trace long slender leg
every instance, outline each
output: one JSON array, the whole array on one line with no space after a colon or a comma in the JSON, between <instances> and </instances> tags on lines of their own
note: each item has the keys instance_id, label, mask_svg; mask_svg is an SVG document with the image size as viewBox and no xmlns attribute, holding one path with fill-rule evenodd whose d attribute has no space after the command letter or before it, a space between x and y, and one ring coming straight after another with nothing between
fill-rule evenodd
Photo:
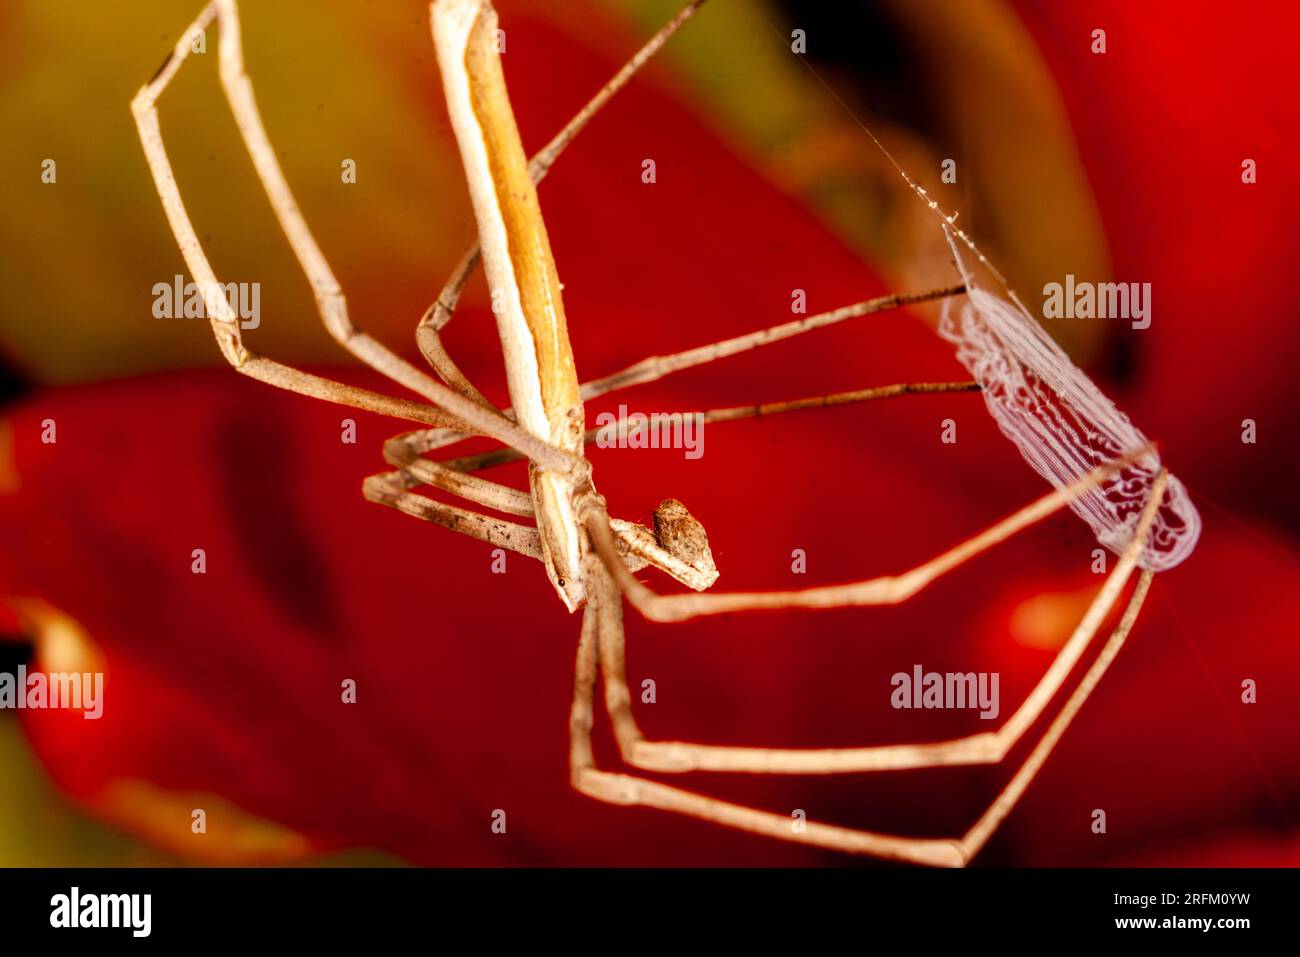
<instances>
[{"instance_id":1,"label":"long slender leg","mask_svg":"<svg viewBox=\"0 0 1300 957\"><path fill-rule=\"evenodd\" d=\"M987 810L965 835L960 842L967 861L975 856L1018 801L1122 647L1140 611L1154 574L1145 568L1141 573L1134 593L1118 625L1077 687L1019 770Z\"/></svg>"},{"instance_id":2,"label":"long slender leg","mask_svg":"<svg viewBox=\"0 0 1300 957\"><path fill-rule=\"evenodd\" d=\"M586 400L620 389L656 381L670 374L781 341L851 319L924 302L956 296L966 292L963 284L915 294L892 294L848 305L840 308L665 356L651 356L610 375L582 384L582 398Z\"/></svg>"},{"instance_id":3,"label":"long slender leg","mask_svg":"<svg viewBox=\"0 0 1300 957\"><path fill-rule=\"evenodd\" d=\"M589 569L589 602L579 648L571 722L571 778L576 789L604 802L659 808L779 839L842 851L936 866L963 866L974 858L1020 798L1125 642L1145 599L1153 573L1144 570L1120 620L1098 656L1024 763L977 822L958 840L905 838L809 822L801 832L793 828L788 817L749 808L627 775L604 772L595 767L590 741L596 663L600 661L605 675L607 704L620 744L629 731L630 711L626 681L609 682L611 674L622 669L621 606L608 570L593 563ZM1163 493L1163 472L1124 556L1130 573L1143 545Z\"/></svg>"},{"instance_id":4,"label":"long slender leg","mask_svg":"<svg viewBox=\"0 0 1300 957\"><path fill-rule=\"evenodd\" d=\"M388 440L383 447L385 460L422 484L437 487L508 514L534 517L535 509L532 497L526 492L492 482L449 468L442 464L422 456L410 442L411 432Z\"/></svg>"},{"instance_id":5,"label":"long slender leg","mask_svg":"<svg viewBox=\"0 0 1300 957\"><path fill-rule=\"evenodd\" d=\"M827 408L876 400L914 395L927 395L972 392L979 392L982 388L979 383L970 380L951 382L899 383L820 396L710 410L702 413L705 424L710 424L756 417L770 417L774 415L820 408Z\"/></svg>"},{"instance_id":6,"label":"long slender leg","mask_svg":"<svg viewBox=\"0 0 1300 957\"><path fill-rule=\"evenodd\" d=\"M416 334L417 345L428 363L448 385L482 404L491 406L490 402L464 374L452 359L441 340L441 331L450 320L458 303L461 292L473 270L482 261L477 243L462 258L436 300L426 311L417 325Z\"/></svg>"},{"instance_id":7,"label":"long slender leg","mask_svg":"<svg viewBox=\"0 0 1300 957\"><path fill-rule=\"evenodd\" d=\"M911 304L961 294L965 286L955 286L926 293L907 295L895 294L861 302L799 320L781 324L738 337L664 356L650 357L611 375L582 384L581 391L583 401L626 388L654 381L681 370L770 344L849 319ZM911 394L919 392L975 390L976 383L940 384L917 383L888 386L814 399L798 400L782 409L778 402L755 414L768 414L800 408L887 397L892 394ZM451 429L431 429L417 433L422 453L447 447L466 439L466 435ZM497 452L458 460L471 470L510 461L518 457ZM455 276L425 318L441 307L444 298L449 297L452 304L445 313L444 324L459 292ZM444 350L437 356L425 354L442 375L459 375L459 370L445 372L440 362L451 363ZM478 260L467 257L456 275ZM597 430L589 430L587 441L593 440ZM728 410L718 410L707 415L719 415ZM507 409L502 414L512 418L513 412ZM459 279L462 285L467 273ZM446 368L454 369L454 362Z\"/></svg>"},{"instance_id":8,"label":"long slender leg","mask_svg":"<svg viewBox=\"0 0 1300 957\"><path fill-rule=\"evenodd\" d=\"M223 295L206 293L217 288L217 279L203 251L184 206L162 140L155 102L189 54L194 31L207 28L218 14L216 2L208 4L193 23L182 32L181 38L153 79L132 100L132 109L150 168L170 224L189 269L205 293L205 303L217 343L226 359L240 372L272 385L316 398L410 420L435 424L454 424L457 420L427 405L380 394L311 375L254 354L243 345L239 324Z\"/></svg>"},{"instance_id":9,"label":"long slender leg","mask_svg":"<svg viewBox=\"0 0 1300 957\"><path fill-rule=\"evenodd\" d=\"M658 595L620 566L600 496L588 496L583 503L582 517L595 548L634 607L648 619L661 622L683 621L697 616L749 609L826 608L866 605L895 604L908 599L937 578L1026 527L1059 510L1137 458L1150 454L1146 447L1105 464L1065 486L1051 492L989 528L931 560L901 574L836 585L782 591L668 595Z\"/></svg>"},{"instance_id":10,"label":"long slender leg","mask_svg":"<svg viewBox=\"0 0 1300 957\"><path fill-rule=\"evenodd\" d=\"M244 69L238 12L234 0L218 0L221 23L220 70L221 82L242 138L277 219L314 291L317 308L323 323L333 338L356 357L387 377L436 403L440 400L442 387L430 377L360 329L350 318L346 300L336 279L303 216L279 164L256 105L251 82Z\"/></svg>"},{"instance_id":11,"label":"long slender leg","mask_svg":"<svg viewBox=\"0 0 1300 957\"><path fill-rule=\"evenodd\" d=\"M587 565L589 589L575 671L575 691L570 720L571 782L577 790L600 801L627 806L645 806L678 813L749 832L837 850L935 866L960 866L966 861L957 841L902 838L808 821L802 831L796 831L789 817L714 799L707 796L628 775L603 771L595 766L590 737L593 720L593 701L598 651L605 629L621 627L620 599L606 569L596 560Z\"/></svg>"},{"instance_id":12,"label":"long slender leg","mask_svg":"<svg viewBox=\"0 0 1300 957\"><path fill-rule=\"evenodd\" d=\"M351 319L342 291L302 216L269 141L243 67L237 8L232 0L219 0L223 31L221 79L242 137L275 213L302 267L312 284L323 323L334 338L360 360L395 381L437 403L444 395L435 381L359 328ZM499 411L461 372L441 343L439 332L451 317L461 289L479 260L478 245L467 251L434 305L427 311L417 330L417 340L423 353L448 386L487 409ZM704 0L693 0L648 42L529 163L534 182L540 182L564 148L693 13Z\"/></svg>"},{"instance_id":13,"label":"long slender leg","mask_svg":"<svg viewBox=\"0 0 1300 957\"><path fill-rule=\"evenodd\" d=\"M391 379L436 401L438 393L431 379L363 332L351 321L341 288L300 211L276 157L255 102L251 81L244 68L239 20L235 0L218 0L221 19L220 79L242 138L277 219L313 289L322 321L332 336L356 356Z\"/></svg>"},{"instance_id":14,"label":"long slender leg","mask_svg":"<svg viewBox=\"0 0 1300 957\"><path fill-rule=\"evenodd\" d=\"M680 414L686 417L700 415L705 425L821 408L825 408L902 396L968 392L979 392L982 386L972 381L933 383L902 383L813 397ZM442 462L446 468L464 472L472 472L518 460L523 456L511 449L494 449L489 451ZM432 429L406 433L408 445L411 449L419 448L421 454L453 443L448 438L456 434L447 430ZM584 441L589 444L600 439L601 427L586 430ZM640 433L641 426L628 429L628 437Z\"/></svg>"},{"instance_id":15,"label":"long slender leg","mask_svg":"<svg viewBox=\"0 0 1300 957\"><path fill-rule=\"evenodd\" d=\"M421 482L470 497L470 489L478 489L494 497L475 500L504 512L523 515L531 515L531 502L524 493L472 477L469 473L522 458L517 451L506 448L439 463L425 458L423 454L438 445L438 436L455 433L435 429L406 433L390 440L384 448L387 461L419 477ZM720 422L913 394L977 391L980 387L974 382L898 384L819 397L715 410L702 413L705 423ZM634 524L612 520L612 530L623 556L634 556L662 570L697 591L710 587L718 574L710 559L704 566L686 561L664 549L649 530ZM599 428L586 432L587 443L596 440Z\"/></svg>"},{"instance_id":16,"label":"long slender leg","mask_svg":"<svg viewBox=\"0 0 1300 957\"><path fill-rule=\"evenodd\" d=\"M664 772L702 770L761 773L813 773L826 774L974 764L1000 763L1040 716L1062 686L1092 641L1132 575L1163 495L1163 483L1155 489L1129 545L1068 640L1042 678L1020 707L998 730L940 742L833 749L782 749L720 746L645 740L635 721L626 682L622 629L611 632L601 649L608 704L621 753L629 765Z\"/></svg>"},{"instance_id":17,"label":"long slender leg","mask_svg":"<svg viewBox=\"0 0 1300 957\"><path fill-rule=\"evenodd\" d=\"M591 735L594 724L594 691L598 658L597 613L594 595L590 594L583 615L575 665L575 683L570 719L570 772L572 785L582 791L582 777L591 772L595 766Z\"/></svg>"},{"instance_id":18,"label":"long slender leg","mask_svg":"<svg viewBox=\"0 0 1300 957\"><path fill-rule=\"evenodd\" d=\"M227 361L238 371L281 388L390 415L485 434L524 452L542 467L567 475L585 475L590 467L584 460L557 448L517 426L514 422L432 379L427 394L442 410L357 389L307 374L253 354L242 343L239 324L223 294L185 208L161 137L156 102L190 52L190 39L196 30L205 29L216 19L221 21L220 58L221 80L243 134L251 116L255 116L251 87L243 70L234 0L212 0L186 30L161 68L132 100L132 109L150 168L167 216L185 262L204 293L215 337ZM300 219L297 224L285 223L286 233L307 270L322 308L334 315L343 300L333 297L338 288L313 242ZM262 176L265 158L253 157Z\"/></svg>"},{"instance_id":19,"label":"long slender leg","mask_svg":"<svg viewBox=\"0 0 1300 957\"><path fill-rule=\"evenodd\" d=\"M370 476L363 483L363 495L369 501L388 506L412 516L539 560L543 557L537 529L483 515L420 495L409 491L408 478L403 472L391 472Z\"/></svg>"},{"instance_id":20,"label":"long slender leg","mask_svg":"<svg viewBox=\"0 0 1300 957\"><path fill-rule=\"evenodd\" d=\"M536 530L446 505L409 491L417 485L432 486L500 512L532 518L535 514L532 498L523 491L458 472L415 454L400 435L385 444L385 459L400 471L369 477L362 489L367 499L485 540L506 537L521 553L541 557L531 551L537 539ZM703 557L676 552L659 542L654 532L638 524L617 519L610 520L619 551L631 572L653 565L685 585L698 590L709 587L718 577L710 556Z\"/></svg>"}]
</instances>

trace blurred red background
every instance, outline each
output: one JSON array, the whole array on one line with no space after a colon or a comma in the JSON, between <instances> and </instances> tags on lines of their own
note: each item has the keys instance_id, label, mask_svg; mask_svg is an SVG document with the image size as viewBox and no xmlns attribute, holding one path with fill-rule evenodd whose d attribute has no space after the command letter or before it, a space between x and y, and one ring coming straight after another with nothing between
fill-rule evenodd
<instances>
[{"instance_id":1,"label":"blurred red background","mask_svg":"<svg viewBox=\"0 0 1300 957\"><path fill-rule=\"evenodd\" d=\"M1065 321L1052 332L1153 439L1200 506L1206 532L1191 560L1159 578L1127 646L978 864L1297 864L1299 661L1290 641L1300 600L1294 499L1296 405L1285 392L1299 353L1289 276L1297 212L1296 105L1283 68L1296 17L1280 5L1229 15L1207 3L860 4L817 15L786 5L713 1L563 157L541 190L582 378L788 319L791 289L807 289L810 311L948 281L932 224L856 125L863 118L979 239L1027 297L1065 274L1154 284L1152 328ZM0 349L9 372L0 447L0 579L7 662L101 661L107 684L103 720L57 711L3 715L2 863L405 861L426 864L845 864L847 859L659 814L598 805L568 789L567 718L576 630L537 566L515 556L494 576L488 546L363 502L359 482L383 467L379 445L403 425L274 391L224 368L204 324L152 318L150 287L183 271L136 142L126 104L198 7L143 2L113 16L58 2L0 11L7 183ZM654 679L658 702L637 709L648 736L727 743L817 746L928 740L986 729L973 713L891 710L889 676L903 669L1000 671L1004 718L1035 685L1096 588L1088 528L1068 513L1043 523L894 609L734 615L660 627L628 615L629 680ZM672 450L591 450L597 483L617 515L644 521L662 497L679 497L707 527L726 590L790 586L900 571L982 528L1044 490L972 395L926 397L707 427L703 459ZM473 232L420 2L381 12L355 4L255 3L241 3L249 71L287 175L363 326L414 358L413 327ZM384 391L376 376L346 365L324 332L237 141L210 64L196 57L160 102L164 133L192 214L222 278L262 282L264 321L248 342L264 353ZM623 402L645 411L706 408L966 375L922 314L870 317L587 404L588 419ZM672 11L674 3L501 3L507 75L526 146L541 145ZM822 778L697 776L673 782L782 812L903 835L958 835L980 814L1028 751L1019 747L1006 766ZM492 399L506 402L499 350L480 277L446 335L453 356ZM806 24L811 72L789 52L789 31ZM958 185L938 183L939 159L958 158ZM357 184L337 182L342 157L357 159ZM794 548L809 556L806 581L789 573ZM208 834L190 833L193 807L208 808ZM58 159L58 184L39 182L44 157ZM358 420L358 444L338 441L344 417ZM959 442L940 444L943 418L957 420ZM1257 160L1258 183L1241 183L1242 159ZM208 574L190 574L191 550L202 547ZM642 159L656 159L658 182L641 184ZM358 682L357 704L339 702L345 678ZM40 443L44 419L57 422L58 444ZM1107 53L1089 51L1095 28L1107 30ZM600 721L600 760L618 760ZM1258 444L1241 443L1245 418L1257 422ZM507 834L490 830L494 809L508 812ZM1096 808L1107 811L1108 833L1091 833ZM1244 679L1258 684L1258 703L1241 702Z\"/></svg>"}]
</instances>

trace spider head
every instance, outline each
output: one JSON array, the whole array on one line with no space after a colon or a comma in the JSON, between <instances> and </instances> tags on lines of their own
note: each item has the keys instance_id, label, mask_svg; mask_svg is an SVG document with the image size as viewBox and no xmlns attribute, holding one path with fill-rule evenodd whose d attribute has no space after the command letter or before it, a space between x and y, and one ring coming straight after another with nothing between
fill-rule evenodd
<instances>
[{"instance_id":1,"label":"spider head","mask_svg":"<svg viewBox=\"0 0 1300 957\"><path fill-rule=\"evenodd\" d=\"M557 568L552 563L547 563L548 576L552 584L568 611L573 612L579 609L586 602L586 592L581 576L576 569L571 572L567 569Z\"/></svg>"},{"instance_id":2,"label":"spider head","mask_svg":"<svg viewBox=\"0 0 1300 957\"><path fill-rule=\"evenodd\" d=\"M575 612L585 603L586 593L582 571L583 552L571 481L555 474L533 469L531 475L543 564L549 580L569 612Z\"/></svg>"}]
</instances>

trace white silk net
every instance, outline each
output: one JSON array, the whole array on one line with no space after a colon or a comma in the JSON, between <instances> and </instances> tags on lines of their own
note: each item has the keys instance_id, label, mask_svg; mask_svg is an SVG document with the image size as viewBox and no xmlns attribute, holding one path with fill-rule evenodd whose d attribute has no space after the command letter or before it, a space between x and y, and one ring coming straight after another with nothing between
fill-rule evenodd
<instances>
[{"instance_id":1,"label":"white silk net","mask_svg":"<svg viewBox=\"0 0 1300 957\"><path fill-rule=\"evenodd\" d=\"M1026 462L1058 489L1116 458L1148 445L1148 440L1082 370L1077 368L1017 299L1007 302L976 286L957 249L951 230L945 226L950 248L967 287L967 299L957 311L945 300L939 327L940 335L955 345L958 358L982 387L986 406L1004 434L1017 446ZM1162 464L1153 450L1070 503L1073 511L1088 524L1101 544L1119 555L1129 543ZM1182 562L1192 552L1201 531L1201 520L1183 484L1170 474L1164 503L1158 511L1139 561L1144 568L1161 572Z\"/></svg>"}]
</instances>

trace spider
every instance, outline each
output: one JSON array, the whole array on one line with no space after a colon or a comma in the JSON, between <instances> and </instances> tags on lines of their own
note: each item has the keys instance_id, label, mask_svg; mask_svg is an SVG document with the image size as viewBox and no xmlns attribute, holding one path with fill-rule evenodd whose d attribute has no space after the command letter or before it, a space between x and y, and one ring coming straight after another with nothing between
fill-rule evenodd
<instances>
[{"instance_id":1,"label":"spider","mask_svg":"<svg viewBox=\"0 0 1300 957\"><path fill-rule=\"evenodd\" d=\"M964 866L975 857L1024 792L1126 639L1156 571L1181 559L1200 525L1180 507L1181 486L1161 467L1152 447L1068 360L1054 372L1026 360L1026 375L1012 388L989 369L1005 367L1009 336L981 346L972 332L1022 323L1010 306L980 290L957 256L957 239L979 252L948 216L941 217L964 283L923 293L881 297L667 356L650 357L608 377L580 383L572 358L559 279L535 189L575 135L705 2L690 1L530 160L521 144L495 43L498 20L489 0L434 0L429 16L447 103L470 190L479 236L416 327L417 344L437 380L369 336L350 319L343 293L291 194L261 120L243 63L237 0L210 0L131 104L148 164L179 249L204 296L217 345L236 371L302 395L421 423L425 428L396 436L383 446L391 470L363 481L366 499L540 561L563 606L582 615L570 720L570 774L573 787L599 801L656 808L787 841L925 865ZM964 295L969 299L962 332L947 328L977 381L900 384L789 402L705 413L705 422L923 393L981 391L1004 430L1057 488L975 536L900 574L843 584L768 592L704 593L719 577L704 528L679 501L667 499L657 508L652 528L611 518L586 458L583 401L866 314ZM944 741L833 749L741 747L646 739L636 723L625 673L623 602L656 623L745 610L883 605L907 601L935 579L1067 505L1084 517L1120 558L1076 628L1030 695L998 730ZM313 288L320 317L331 335L357 358L427 401L392 397L309 374L251 352L188 217L162 141L156 102L191 51L191 36L218 22L220 81L248 152L284 233ZM621 758L631 768L674 774L698 770L778 774L824 774L1000 763L1062 688L1140 566L1139 578L1110 636L1023 763L982 816L960 838L910 838L806 821L795 827L788 817L596 766L591 739L598 676ZM494 296L512 409L498 409L462 374L440 340L467 280L481 261ZM1048 440L1022 402L1038 393L1074 395L1066 410L1079 429L1082 453L1049 473L1032 442ZM529 493L489 481L474 472L520 457L528 462ZM428 455L470 436L490 436L503 448L456 460L436 461ZM534 521L531 527L418 495L418 487L437 488L478 506ZM659 595L632 574L652 565L693 591Z\"/></svg>"}]
</instances>

